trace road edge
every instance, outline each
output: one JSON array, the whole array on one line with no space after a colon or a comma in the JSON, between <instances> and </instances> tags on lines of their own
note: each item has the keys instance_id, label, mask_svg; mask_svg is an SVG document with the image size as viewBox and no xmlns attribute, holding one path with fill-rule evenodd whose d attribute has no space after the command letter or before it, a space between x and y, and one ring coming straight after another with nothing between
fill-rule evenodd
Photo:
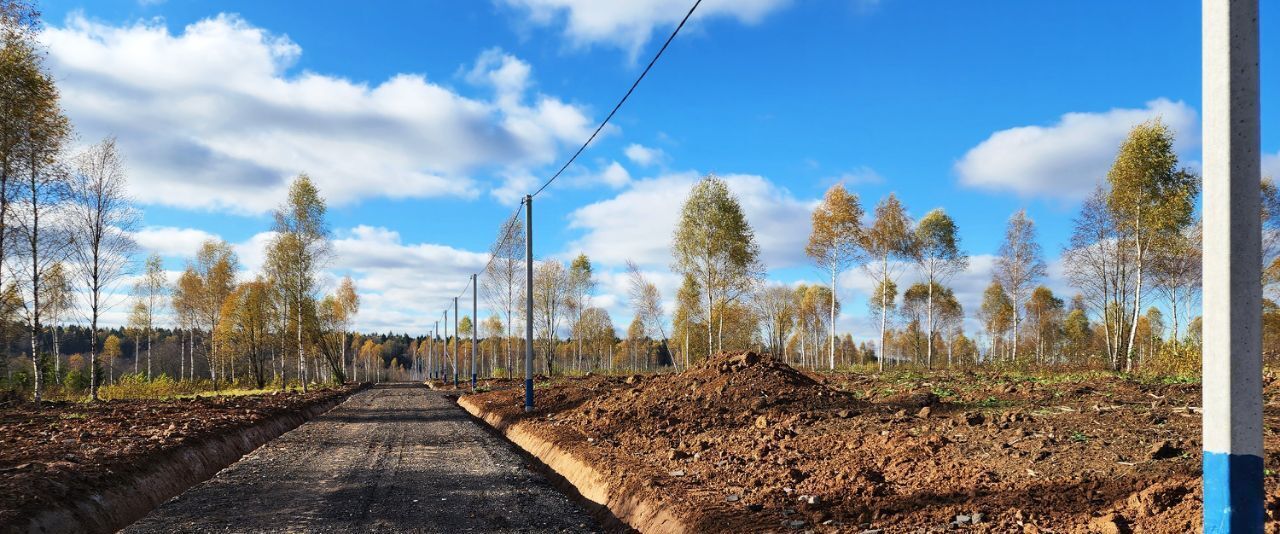
<instances>
[{"instance_id":1,"label":"road edge","mask_svg":"<svg viewBox=\"0 0 1280 534\"><path fill-rule=\"evenodd\" d=\"M29 519L14 531L50 533L75 532L108 533L118 531L142 518L170 499L209 479L247 454L281 435L334 408L355 394L369 388L364 384L345 393L290 413L281 414L259 423L230 433L166 451L153 460L150 466L125 481L43 511Z\"/></svg>"},{"instance_id":2,"label":"road edge","mask_svg":"<svg viewBox=\"0 0 1280 534\"><path fill-rule=\"evenodd\" d=\"M513 422L499 414L485 409L467 396L458 398L457 404L476 418L488 425L574 487L583 498L605 508L616 518L631 528L644 533L681 533L694 531L691 525L675 515L659 501L646 497L638 491L623 491L610 485L600 466L596 466L561 447L557 443L542 438L527 429L527 425L520 421Z\"/></svg>"}]
</instances>

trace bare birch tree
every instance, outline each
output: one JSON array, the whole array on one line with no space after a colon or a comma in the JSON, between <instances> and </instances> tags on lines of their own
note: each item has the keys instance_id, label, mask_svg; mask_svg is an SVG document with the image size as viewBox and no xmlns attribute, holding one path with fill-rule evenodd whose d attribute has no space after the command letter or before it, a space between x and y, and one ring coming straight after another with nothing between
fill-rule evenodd
<instances>
[{"instance_id":1,"label":"bare birch tree","mask_svg":"<svg viewBox=\"0 0 1280 534\"><path fill-rule=\"evenodd\" d=\"M489 305L503 313L506 330L505 349L507 378L511 378L514 365L513 344L516 312L522 301L524 293L524 228L519 216L506 220L499 232L498 238L490 249L491 258L481 279L481 288Z\"/></svg>"},{"instance_id":2,"label":"bare birch tree","mask_svg":"<svg viewBox=\"0 0 1280 534\"><path fill-rule=\"evenodd\" d=\"M1034 223L1023 209L1016 212L1009 220L1005 236L995 263L995 277L1009 297L1012 308L1012 361L1017 359L1021 310L1032 289L1048 272L1041 247L1037 240Z\"/></svg>"}]
</instances>

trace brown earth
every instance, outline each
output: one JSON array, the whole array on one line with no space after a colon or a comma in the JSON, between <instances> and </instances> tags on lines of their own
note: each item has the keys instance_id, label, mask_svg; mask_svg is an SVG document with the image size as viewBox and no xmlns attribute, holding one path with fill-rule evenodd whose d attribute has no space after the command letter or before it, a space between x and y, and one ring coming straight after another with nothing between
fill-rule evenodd
<instances>
[{"instance_id":1,"label":"brown earth","mask_svg":"<svg viewBox=\"0 0 1280 534\"><path fill-rule=\"evenodd\" d=\"M566 451L605 474L612 491L642 495L656 507L674 513L694 531L721 532L813 530L819 532L924 532L960 529L978 532L1129 532L1180 533L1200 530L1200 424L1198 384L1145 383L1103 374L1066 375L1048 378L992 373L850 375L801 373L769 355L724 354L683 373L657 376L593 377L556 382L538 391L536 412L522 413L520 391L497 390L470 396L470 402ZM1274 408L1279 384L1268 377L1266 423L1267 473L1280 471L1280 412ZM1268 532L1280 532L1280 478L1266 476Z\"/></svg>"},{"instance_id":2,"label":"brown earth","mask_svg":"<svg viewBox=\"0 0 1280 534\"><path fill-rule=\"evenodd\" d=\"M40 408L27 404L0 408L0 525L16 525L44 510L61 507L73 507L75 502L125 481L160 458L185 446L196 444L257 424L279 415L294 412L348 395L356 386L300 393L295 392L247 396L206 397L172 400L116 400L91 403L66 402L46 403Z\"/></svg>"}]
</instances>

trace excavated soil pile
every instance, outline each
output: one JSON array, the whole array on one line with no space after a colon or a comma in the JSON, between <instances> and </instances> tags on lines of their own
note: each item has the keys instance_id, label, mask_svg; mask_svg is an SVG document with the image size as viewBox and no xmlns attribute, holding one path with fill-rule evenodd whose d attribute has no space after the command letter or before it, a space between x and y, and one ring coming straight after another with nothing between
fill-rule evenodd
<instances>
[{"instance_id":1,"label":"excavated soil pile","mask_svg":"<svg viewBox=\"0 0 1280 534\"><path fill-rule=\"evenodd\" d=\"M1194 384L1147 384L1100 374L1037 378L989 373L822 375L803 373L768 355L725 354L680 374L566 381L541 389L537 412L519 414L518 392L496 391L475 396L480 405L584 460L607 477L612 491L638 495L677 516L692 530L711 532L779 531L856 532L872 529L894 532L965 530L979 532L1188 532L1200 530L1199 386ZM1271 409L1277 386L1267 387L1267 468L1280 473L1280 412ZM1280 485L1275 475L1267 477L1269 532L1280 532Z\"/></svg>"},{"instance_id":2,"label":"excavated soil pile","mask_svg":"<svg viewBox=\"0 0 1280 534\"><path fill-rule=\"evenodd\" d=\"M67 507L100 491L117 486L172 452L267 420L278 415L294 412L347 395L353 387L309 392L227 397L200 397L178 400L117 400L92 403L59 402L43 404L39 409L29 403L0 409L0 525L20 525L35 514L54 508Z\"/></svg>"}]
</instances>

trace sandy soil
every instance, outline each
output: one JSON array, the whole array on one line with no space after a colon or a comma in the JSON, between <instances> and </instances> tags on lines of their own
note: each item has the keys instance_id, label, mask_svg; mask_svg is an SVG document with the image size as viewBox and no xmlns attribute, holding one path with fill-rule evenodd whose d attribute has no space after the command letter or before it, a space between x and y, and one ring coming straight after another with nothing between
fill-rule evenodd
<instances>
[{"instance_id":1,"label":"sandy soil","mask_svg":"<svg viewBox=\"0 0 1280 534\"><path fill-rule=\"evenodd\" d=\"M681 374L619 378L599 376L560 382L539 391L538 411L523 415L518 391L496 390L471 397L511 421L525 421L539 436L571 451L607 474L617 491L638 492L680 515L698 531L935 532L958 530L981 532L1188 532L1200 530L1199 385L1145 383L1098 375L1041 379L991 373L905 374L858 376L801 373L768 356L737 354L721 356ZM1280 469L1280 410L1273 409L1277 393L1268 379L1266 425L1269 474ZM1280 532L1280 479L1267 475L1269 532Z\"/></svg>"}]
</instances>

